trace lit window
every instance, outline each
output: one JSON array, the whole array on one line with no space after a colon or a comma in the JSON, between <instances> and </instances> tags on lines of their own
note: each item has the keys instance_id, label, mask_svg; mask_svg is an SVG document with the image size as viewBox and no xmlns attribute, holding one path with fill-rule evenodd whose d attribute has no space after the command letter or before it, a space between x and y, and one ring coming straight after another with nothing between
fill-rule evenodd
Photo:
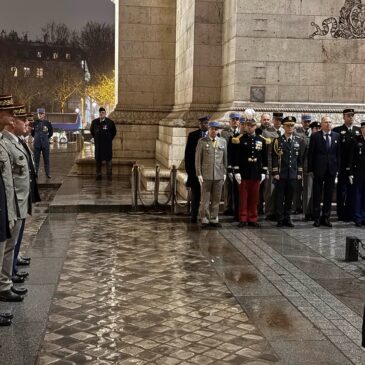
<instances>
[{"instance_id":1,"label":"lit window","mask_svg":"<svg viewBox=\"0 0 365 365\"><path fill-rule=\"evenodd\" d=\"M68 60L72 59L71 58L71 54L70 53L66 53L65 58Z\"/></svg>"},{"instance_id":2,"label":"lit window","mask_svg":"<svg viewBox=\"0 0 365 365\"><path fill-rule=\"evenodd\" d=\"M43 78L43 68L37 68L36 71L36 77L39 78Z\"/></svg>"},{"instance_id":3,"label":"lit window","mask_svg":"<svg viewBox=\"0 0 365 365\"><path fill-rule=\"evenodd\" d=\"M58 53L57 52L53 52L53 59L58 59Z\"/></svg>"},{"instance_id":4,"label":"lit window","mask_svg":"<svg viewBox=\"0 0 365 365\"><path fill-rule=\"evenodd\" d=\"M41 51L37 51L37 58L42 58L42 52Z\"/></svg>"},{"instance_id":5,"label":"lit window","mask_svg":"<svg viewBox=\"0 0 365 365\"><path fill-rule=\"evenodd\" d=\"M28 67L24 67L24 77L29 77L31 72L30 68Z\"/></svg>"},{"instance_id":6,"label":"lit window","mask_svg":"<svg viewBox=\"0 0 365 365\"><path fill-rule=\"evenodd\" d=\"M18 77L18 71L17 67L11 67L11 71L13 75L13 77Z\"/></svg>"}]
</instances>

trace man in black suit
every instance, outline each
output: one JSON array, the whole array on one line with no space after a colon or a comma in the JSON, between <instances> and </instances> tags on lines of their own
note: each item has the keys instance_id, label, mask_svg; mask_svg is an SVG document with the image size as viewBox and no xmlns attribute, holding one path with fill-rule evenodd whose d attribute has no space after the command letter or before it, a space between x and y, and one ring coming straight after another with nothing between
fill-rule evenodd
<instances>
[{"instance_id":1,"label":"man in black suit","mask_svg":"<svg viewBox=\"0 0 365 365\"><path fill-rule=\"evenodd\" d=\"M338 176L337 189L337 211L338 219L344 221L348 221L352 220L354 190L348 179L348 173L346 170L347 157L349 153L355 137L359 137L361 134L360 128L353 125L355 113L354 109L344 109L343 112L344 125L335 128L332 130L340 135L341 151L341 164Z\"/></svg>"},{"instance_id":2,"label":"man in black suit","mask_svg":"<svg viewBox=\"0 0 365 365\"><path fill-rule=\"evenodd\" d=\"M200 184L196 175L195 162L195 155L196 149L199 139L207 136L208 127L208 123L210 119L210 116L204 116L198 119L200 124L199 129L189 133L185 150L185 169L187 173L188 177L186 186L191 188L191 223L197 223L197 217L198 217L201 194L201 189Z\"/></svg>"},{"instance_id":3,"label":"man in black suit","mask_svg":"<svg viewBox=\"0 0 365 365\"><path fill-rule=\"evenodd\" d=\"M340 137L338 133L332 131L332 123L330 117L324 116L321 120L321 131L311 135L310 139L308 155L308 172L314 174L313 185L313 210L314 226L319 228L320 224L328 227L332 227L330 220L331 207L333 191L335 186L335 179L340 167L341 152ZM320 205L322 198L323 191L323 201L322 214L320 217Z\"/></svg>"}]
</instances>

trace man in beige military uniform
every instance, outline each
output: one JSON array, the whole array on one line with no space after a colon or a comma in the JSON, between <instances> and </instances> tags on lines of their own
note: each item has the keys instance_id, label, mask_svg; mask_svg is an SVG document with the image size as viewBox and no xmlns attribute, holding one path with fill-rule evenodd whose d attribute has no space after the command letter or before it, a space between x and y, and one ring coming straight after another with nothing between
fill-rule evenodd
<instances>
[{"instance_id":1,"label":"man in beige military uniform","mask_svg":"<svg viewBox=\"0 0 365 365\"><path fill-rule=\"evenodd\" d=\"M219 122L212 121L208 125L208 136L200 139L197 146L196 151L195 158L196 174L202 187L202 197L200 209L200 214L202 226L206 227L210 225L214 227L221 227L218 217L219 205L221 198L223 185L226 178L227 160L227 144L225 139L217 136L218 131L221 127Z\"/></svg>"}]
</instances>

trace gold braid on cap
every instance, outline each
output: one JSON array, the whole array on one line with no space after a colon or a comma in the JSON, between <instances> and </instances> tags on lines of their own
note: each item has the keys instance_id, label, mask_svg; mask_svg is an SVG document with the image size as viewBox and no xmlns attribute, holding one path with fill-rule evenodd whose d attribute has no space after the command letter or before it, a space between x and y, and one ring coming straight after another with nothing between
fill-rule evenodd
<instances>
[{"instance_id":1,"label":"gold braid on cap","mask_svg":"<svg viewBox=\"0 0 365 365\"><path fill-rule=\"evenodd\" d=\"M3 106L9 106L13 105L13 100L12 98L8 98L1 100L1 97L0 99L0 107Z\"/></svg>"},{"instance_id":2,"label":"gold braid on cap","mask_svg":"<svg viewBox=\"0 0 365 365\"><path fill-rule=\"evenodd\" d=\"M25 111L27 110L23 107L20 108L16 109L15 108L14 113L16 115L18 115L29 114Z\"/></svg>"}]
</instances>

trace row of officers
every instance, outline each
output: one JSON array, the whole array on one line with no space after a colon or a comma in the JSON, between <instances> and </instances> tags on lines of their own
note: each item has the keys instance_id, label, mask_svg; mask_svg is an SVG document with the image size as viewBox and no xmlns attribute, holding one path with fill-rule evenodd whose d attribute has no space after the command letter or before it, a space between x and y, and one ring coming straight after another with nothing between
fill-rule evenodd
<instances>
[{"instance_id":1,"label":"row of officers","mask_svg":"<svg viewBox=\"0 0 365 365\"><path fill-rule=\"evenodd\" d=\"M28 272L20 270L18 266L26 266L30 264L30 257L21 257L19 253L28 214L32 214L32 203L40 201L37 185L37 172L32 152L28 146L25 138L32 133L31 115L27 113L24 105L15 104L12 95L2 95L0 99L0 301L9 302L22 302L27 291L25 287L17 285L25 282ZM0 326L9 326L12 322L13 314L9 312L0 312ZM48 134L44 129L44 123L40 132Z\"/></svg>"},{"instance_id":2,"label":"row of officers","mask_svg":"<svg viewBox=\"0 0 365 365\"><path fill-rule=\"evenodd\" d=\"M246 109L243 115L236 113L230 113L229 129L223 127L219 121L210 121L209 115L199 119L200 128L189 134L185 151L185 168L188 176L187 185L191 190L191 220L196 223L200 215L202 227L220 226L218 215L222 192L224 190L225 214L234 216L240 227L248 226L259 227L258 214L266 214L266 219L277 221L277 226L294 227L291 217L293 213L303 213L306 221L312 220L315 227L323 226L332 227L330 219L333 198L336 196L337 215L340 221L353 221L358 228L365 224L365 121L361 121L361 127L354 125L355 110L351 109L343 110L343 125L333 128L331 118L324 115L320 121L313 121L310 114L302 114L301 125L297 126L296 118L282 113L262 114L259 128L254 109Z\"/></svg>"}]
</instances>

